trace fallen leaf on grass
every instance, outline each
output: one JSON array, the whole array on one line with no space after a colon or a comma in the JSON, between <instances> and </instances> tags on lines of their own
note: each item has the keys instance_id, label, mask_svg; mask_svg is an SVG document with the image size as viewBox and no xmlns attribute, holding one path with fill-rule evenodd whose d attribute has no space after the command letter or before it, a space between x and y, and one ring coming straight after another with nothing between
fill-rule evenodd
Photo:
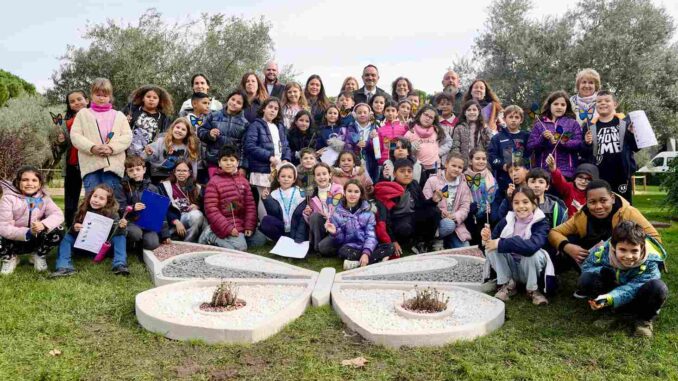
<instances>
[{"instance_id":1,"label":"fallen leaf on grass","mask_svg":"<svg viewBox=\"0 0 678 381\"><path fill-rule=\"evenodd\" d=\"M368 361L367 359L361 356L353 359L346 360L342 360L341 364L344 366L351 366L357 368L361 368L365 366L365 365Z\"/></svg>"},{"instance_id":2,"label":"fallen leaf on grass","mask_svg":"<svg viewBox=\"0 0 678 381\"><path fill-rule=\"evenodd\" d=\"M57 349L53 349L48 352L48 354L54 357L61 355L62 353L61 351Z\"/></svg>"}]
</instances>

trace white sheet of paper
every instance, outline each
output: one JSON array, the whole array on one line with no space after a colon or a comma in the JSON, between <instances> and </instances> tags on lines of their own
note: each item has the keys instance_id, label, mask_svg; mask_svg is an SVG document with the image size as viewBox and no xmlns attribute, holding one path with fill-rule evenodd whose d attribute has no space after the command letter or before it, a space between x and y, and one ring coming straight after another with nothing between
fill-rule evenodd
<instances>
[{"instance_id":1,"label":"white sheet of paper","mask_svg":"<svg viewBox=\"0 0 678 381\"><path fill-rule=\"evenodd\" d=\"M306 257L309 247L309 241L305 241L301 243L297 243L292 239L283 235L278 241L270 253L285 257L302 259Z\"/></svg>"},{"instance_id":2,"label":"white sheet of paper","mask_svg":"<svg viewBox=\"0 0 678 381\"><path fill-rule=\"evenodd\" d=\"M339 153L328 147L321 155L320 159L322 162L332 166L334 165L339 155Z\"/></svg>"},{"instance_id":3,"label":"white sheet of paper","mask_svg":"<svg viewBox=\"0 0 678 381\"><path fill-rule=\"evenodd\" d=\"M92 212L87 212L82 224L83 226L78 235L74 247L76 248L94 253L98 253L104 243L107 239L115 220Z\"/></svg>"},{"instance_id":4,"label":"white sheet of paper","mask_svg":"<svg viewBox=\"0 0 678 381\"><path fill-rule=\"evenodd\" d=\"M629 116L634 126L635 131L634 135L638 148L645 148L657 145L658 143L654 132L647 117L647 116L643 110L629 112Z\"/></svg>"}]
</instances>

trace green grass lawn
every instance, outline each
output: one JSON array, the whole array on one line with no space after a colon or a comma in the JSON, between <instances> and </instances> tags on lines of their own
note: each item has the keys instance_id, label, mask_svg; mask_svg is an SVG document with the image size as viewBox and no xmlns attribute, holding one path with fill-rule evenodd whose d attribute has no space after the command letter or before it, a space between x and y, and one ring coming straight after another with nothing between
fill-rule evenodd
<instances>
[{"instance_id":1,"label":"green grass lawn","mask_svg":"<svg viewBox=\"0 0 678 381\"><path fill-rule=\"evenodd\" d=\"M574 273L565 278L565 292L545 307L535 308L525 297L516 297L507 304L506 324L494 333L479 339L438 348L389 350L369 343L347 331L330 307L312 308L278 334L263 342L252 345L208 345L198 342L176 342L146 331L138 325L134 312L134 295L153 286L144 266L135 259L130 259L131 277L125 278L112 276L108 264L94 265L89 260L80 259L75 264L80 273L68 279L48 280L44 274L37 275L25 261L15 274L0 279L0 380L76 380L85 379L108 380L145 380L168 379L213 380L239 379L246 380L392 380L485 379L499 380L564 379L678 379L678 322L676 300L670 297L655 327L655 339L640 340L629 337L630 326L620 325L609 331L598 330L591 325L598 315L588 309L586 305L569 297L575 281ZM635 204L653 220L667 221L668 214L660 209L664 196L655 190L636 196ZM678 224L660 231L669 253L668 269L678 269L674 248L678 243ZM315 260L305 262L288 260L292 263L317 270L325 266L340 266L339 260ZM362 369L343 368L341 360L364 356L370 362ZM663 277L671 290L678 288L678 276L672 271ZM48 354L54 348L62 352L58 357Z\"/></svg>"}]
</instances>

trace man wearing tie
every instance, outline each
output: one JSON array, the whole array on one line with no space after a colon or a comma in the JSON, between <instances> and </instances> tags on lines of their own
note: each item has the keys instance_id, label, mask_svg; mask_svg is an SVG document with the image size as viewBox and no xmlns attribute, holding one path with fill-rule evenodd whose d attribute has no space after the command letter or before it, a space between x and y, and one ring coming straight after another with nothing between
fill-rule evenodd
<instances>
[{"instance_id":1,"label":"man wearing tie","mask_svg":"<svg viewBox=\"0 0 678 381\"><path fill-rule=\"evenodd\" d=\"M369 64L363 70L362 78L364 86L354 92L354 96L355 104L364 103L368 103L374 95L381 95L385 97L387 101L391 100L390 95L380 88L376 86L379 78L378 70L375 65Z\"/></svg>"}]
</instances>

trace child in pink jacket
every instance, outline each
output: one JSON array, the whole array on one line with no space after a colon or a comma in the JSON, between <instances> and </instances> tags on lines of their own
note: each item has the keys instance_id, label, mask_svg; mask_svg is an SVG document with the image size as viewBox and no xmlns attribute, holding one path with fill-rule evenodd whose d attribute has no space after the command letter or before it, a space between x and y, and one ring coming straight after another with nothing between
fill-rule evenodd
<instances>
[{"instance_id":1,"label":"child in pink jacket","mask_svg":"<svg viewBox=\"0 0 678 381\"><path fill-rule=\"evenodd\" d=\"M424 196L429 200L436 192L441 199L437 205L441 212L441 218L438 229L438 237L443 240L443 245L445 249L469 246L471 235L464 224L470 209L472 198L471 192L463 176L465 160L459 153L450 153L447 157L445 170L439 172L434 176L430 176L425 185L423 191Z\"/></svg>"},{"instance_id":2,"label":"child in pink jacket","mask_svg":"<svg viewBox=\"0 0 678 381\"><path fill-rule=\"evenodd\" d=\"M332 168L326 163L320 162L315 165L313 169L313 175L315 186L312 195L306 195L308 202L303 213L304 218L309 226L309 236L311 251L319 252L318 243L328 235L325 225L333 210L343 195L344 191L342 186L332 182ZM331 203L334 198L337 202Z\"/></svg>"},{"instance_id":3,"label":"child in pink jacket","mask_svg":"<svg viewBox=\"0 0 678 381\"><path fill-rule=\"evenodd\" d=\"M0 202L0 258L2 262L1 274L5 275L12 274L19 262L19 254L35 252L31 259L37 272L48 270L45 257L52 249L57 246L63 237L64 231L61 225L64 220L64 214L48 195L43 190L44 180L38 169L31 166L25 166L20 168L14 181L10 183L4 180L0 180L0 186L3 192Z\"/></svg>"},{"instance_id":4,"label":"child in pink jacket","mask_svg":"<svg viewBox=\"0 0 678 381\"><path fill-rule=\"evenodd\" d=\"M385 119L382 126L377 131L381 147L381 156L378 160L379 166L383 166L387 160L394 160L389 155L391 151L395 148L396 142L398 137L402 137L408 132L408 126L400 121L398 118L397 102L389 101L385 104L384 113Z\"/></svg>"}]
</instances>

